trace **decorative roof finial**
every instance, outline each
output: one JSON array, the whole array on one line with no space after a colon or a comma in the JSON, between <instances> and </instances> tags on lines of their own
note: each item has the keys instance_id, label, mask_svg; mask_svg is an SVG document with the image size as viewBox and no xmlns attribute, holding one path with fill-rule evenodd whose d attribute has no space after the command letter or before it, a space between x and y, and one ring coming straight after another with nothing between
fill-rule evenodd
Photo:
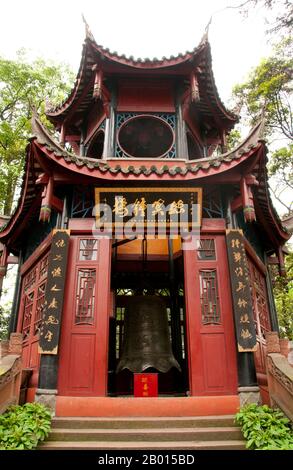
<instances>
[{"instance_id":1,"label":"decorative roof finial","mask_svg":"<svg viewBox=\"0 0 293 470\"><path fill-rule=\"evenodd\" d=\"M82 14L82 19L84 23L85 27L85 30L86 38L88 38L93 41L95 41L94 37L87 22L83 13Z\"/></svg>"},{"instance_id":2,"label":"decorative roof finial","mask_svg":"<svg viewBox=\"0 0 293 470\"><path fill-rule=\"evenodd\" d=\"M45 99L45 112L49 112L53 110L54 108L54 106L50 100L48 96L46 96Z\"/></svg>"},{"instance_id":3,"label":"decorative roof finial","mask_svg":"<svg viewBox=\"0 0 293 470\"><path fill-rule=\"evenodd\" d=\"M211 25L213 16L211 14L211 16L207 25L205 29L206 34L208 34L210 25Z\"/></svg>"},{"instance_id":4,"label":"decorative roof finial","mask_svg":"<svg viewBox=\"0 0 293 470\"><path fill-rule=\"evenodd\" d=\"M31 104L29 105L30 109L31 112L33 117L39 116L38 115L38 114L36 106L33 104Z\"/></svg>"},{"instance_id":5,"label":"decorative roof finial","mask_svg":"<svg viewBox=\"0 0 293 470\"><path fill-rule=\"evenodd\" d=\"M260 123L259 139L265 139L266 123L266 117L267 107L267 103L265 103L262 108L260 113L259 120L261 124Z\"/></svg>"},{"instance_id":6,"label":"decorative roof finial","mask_svg":"<svg viewBox=\"0 0 293 470\"><path fill-rule=\"evenodd\" d=\"M213 16L211 16L208 23L205 28L205 31L200 42L200 46L201 45L208 42L208 38L209 28L212 22L212 20Z\"/></svg>"}]
</instances>

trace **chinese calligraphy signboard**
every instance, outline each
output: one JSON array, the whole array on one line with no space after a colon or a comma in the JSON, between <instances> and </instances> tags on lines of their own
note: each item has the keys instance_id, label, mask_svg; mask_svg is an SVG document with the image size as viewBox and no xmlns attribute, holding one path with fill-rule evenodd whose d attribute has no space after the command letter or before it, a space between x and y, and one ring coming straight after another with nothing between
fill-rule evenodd
<instances>
[{"instance_id":1,"label":"chinese calligraphy signboard","mask_svg":"<svg viewBox=\"0 0 293 470\"><path fill-rule=\"evenodd\" d=\"M158 374L156 373L135 373L134 376L134 396L137 397L157 397L158 395Z\"/></svg>"},{"instance_id":2,"label":"chinese calligraphy signboard","mask_svg":"<svg viewBox=\"0 0 293 470\"><path fill-rule=\"evenodd\" d=\"M48 354L57 354L60 331L62 307L63 307L64 291L66 276L67 259L70 236L70 230L54 230L53 233L51 249L48 262L48 272L45 296L45 303L40 334L39 349L39 353Z\"/></svg>"},{"instance_id":3,"label":"chinese calligraphy signboard","mask_svg":"<svg viewBox=\"0 0 293 470\"><path fill-rule=\"evenodd\" d=\"M171 226L179 222L183 225L198 228L201 223L202 191L201 188L146 188L96 188L95 192L96 214L96 218L97 224L102 218L104 227L113 227L114 223L122 226L135 218L138 225L146 226L147 225L157 226L162 225Z\"/></svg>"},{"instance_id":4,"label":"chinese calligraphy signboard","mask_svg":"<svg viewBox=\"0 0 293 470\"><path fill-rule=\"evenodd\" d=\"M253 311L250 287L248 266L246 256L242 231L240 230L226 230L226 237L232 292L235 326L239 352L256 351L256 335L253 316Z\"/></svg>"}]
</instances>

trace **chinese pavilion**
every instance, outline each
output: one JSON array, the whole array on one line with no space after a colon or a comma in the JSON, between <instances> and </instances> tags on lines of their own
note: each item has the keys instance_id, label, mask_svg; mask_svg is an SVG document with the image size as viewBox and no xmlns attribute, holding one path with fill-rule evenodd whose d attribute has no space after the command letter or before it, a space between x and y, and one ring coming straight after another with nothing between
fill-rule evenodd
<instances>
[{"instance_id":1,"label":"chinese pavilion","mask_svg":"<svg viewBox=\"0 0 293 470\"><path fill-rule=\"evenodd\" d=\"M9 331L23 334L23 365L33 371L27 396L28 401L45 397L53 401L57 415L87 416L204 414L233 413L238 407L241 394L259 390L266 398L265 333L278 328L268 267L274 261L283 272L282 246L289 237L272 206L268 190L263 122L257 123L245 140L233 150L227 149L227 136L239 119L220 100L213 76L210 45L206 34L194 50L175 57L149 60L120 56L98 45L87 27L80 66L73 89L61 106L47 111L47 117L56 129L53 135L34 114L32 121L33 134L28 144L20 201L12 217L1 229L0 240L4 247L1 259L1 277L5 271L8 255L19 256L19 271ZM108 236L96 232L95 203L101 202L109 204L111 213L122 220L128 215L127 207L144 219L147 203L152 209L154 236L145 234L145 219L141 235L128 238L112 233L112 224L108 223ZM197 234L194 244L186 248L187 241L181 236L171 237L171 215L180 216L192 201L197 203ZM158 237L159 216L163 202L168 203L166 237ZM143 379L141 398L136 397L135 380L139 382L140 375ZM158 397L151 387L152 373L158 378Z\"/></svg>"}]
</instances>

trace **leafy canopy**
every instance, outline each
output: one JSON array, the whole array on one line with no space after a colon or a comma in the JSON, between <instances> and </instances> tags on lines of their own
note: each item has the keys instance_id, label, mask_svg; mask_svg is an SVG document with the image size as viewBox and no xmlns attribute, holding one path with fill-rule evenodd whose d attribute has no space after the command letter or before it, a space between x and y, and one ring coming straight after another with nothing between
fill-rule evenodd
<instances>
[{"instance_id":1,"label":"leafy canopy","mask_svg":"<svg viewBox=\"0 0 293 470\"><path fill-rule=\"evenodd\" d=\"M279 323L280 331L280 336L288 338L293 341L293 314L292 316L293 308L293 254L292 252L287 255L285 260L286 272L286 277L280 276L275 272L273 272L273 287L275 300ZM272 272L278 268L276 266L272 266Z\"/></svg>"},{"instance_id":2,"label":"leafy canopy","mask_svg":"<svg viewBox=\"0 0 293 470\"><path fill-rule=\"evenodd\" d=\"M290 37L283 40L278 44L274 48L271 56L261 60L260 64L252 70L247 80L243 83L235 86L233 90L233 95L238 107L243 111L250 124L255 124L264 109L266 113L266 126L269 137L275 132L281 132L287 139L292 139L293 133L293 129L292 112L290 100L293 89L293 59L292 52L293 38Z\"/></svg>"},{"instance_id":3,"label":"leafy canopy","mask_svg":"<svg viewBox=\"0 0 293 470\"><path fill-rule=\"evenodd\" d=\"M20 50L16 60L10 60L0 57L0 176L0 213L10 215L16 190L19 183L21 173L23 168L26 144L31 132L30 120L34 107L44 120L45 100L55 105L64 99L71 87L73 80L73 74L66 65L46 61L42 59L37 59L29 63L23 50Z\"/></svg>"},{"instance_id":4,"label":"leafy canopy","mask_svg":"<svg viewBox=\"0 0 293 470\"><path fill-rule=\"evenodd\" d=\"M253 69L245 82L234 87L233 96L237 107L242 110L243 117L250 125L254 125L261 115L265 113L266 125L266 135L270 152L269 159L269 175L272 179L271 188L275 197L285 208L287 213L291 212L293 205L292 199L288 198L288 193L293 190L293 147L292 143L293 135L292 97L293 87L293 56L292 52L293 38L289 36L274 47L271 55L261 61L259 65Z\"/></svg>"}]
</instances>

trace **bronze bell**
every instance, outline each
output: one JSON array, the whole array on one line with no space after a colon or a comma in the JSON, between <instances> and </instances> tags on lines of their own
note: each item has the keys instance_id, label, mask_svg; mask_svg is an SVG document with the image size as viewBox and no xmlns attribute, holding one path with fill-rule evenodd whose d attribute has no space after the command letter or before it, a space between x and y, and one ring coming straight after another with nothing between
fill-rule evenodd
<instances>
[{"instance_id":1,"label":"bronze bell","mask_svg":"<svg viewBox=\"0 0 293 470\"><path fill-rule=\"evenodd\" d=\"M181 371L180 365L173 355L170 340L167 312L165 302L159 296L138 296L130 297L128 305L125 311L124 328L124 338L122 354L116 369L117 373L123 369L127 369L133 372L139 373L149 368L153 368L161 372L166 373L173 367Z\"/></svg>"}]
</instances>

